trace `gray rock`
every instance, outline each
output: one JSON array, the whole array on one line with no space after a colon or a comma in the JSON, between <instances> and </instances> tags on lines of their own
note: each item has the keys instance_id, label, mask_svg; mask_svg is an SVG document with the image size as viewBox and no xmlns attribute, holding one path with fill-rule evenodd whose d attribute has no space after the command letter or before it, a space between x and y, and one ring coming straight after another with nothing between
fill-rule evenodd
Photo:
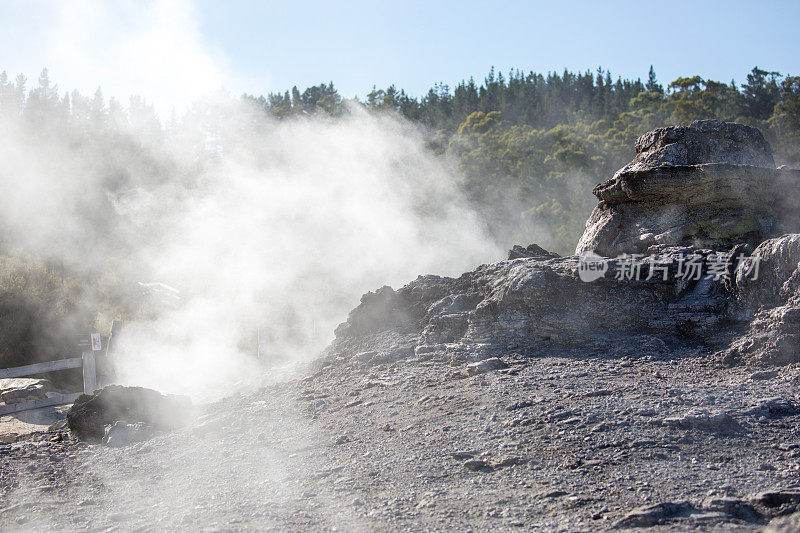
<instances>
[{"instance_id":1,"label":"gray rock","mask_svg":"<svg viewBox=\"0 0 800 533\"><path fill-rule=\"evenodd\" d=\"M132 424L141 423L161 429L172 429L185 425L193 416L191 402L188 397L164 395L154 390L141 387L128 387L117 385L111 385L99 390L93 395L81 395L70 408L66 417L70 431L80 439L89 440L101 440L105 434L105 427L120 422Z\"/></svg>"},{"instance_id":2,"label":"gray rock","mask_svg":"<svg viewBox=\"0 0 800 533\"><path fill-rule=\"evenodd\" d=\"M492 470L492 468L486 461L479 459L469 459L463 463L464 467L469 470L476 471L487 472Z\"/></svg>"},{"instance_id":3,"label":"gray rock","mask_svg":"<svg viewBox=\"0 0 800 533\"><path fill-rule=\"evenodd\" d=\"M765 491L757 494L751 497L750 501L755 504L768 508L773 508L782 506L788 504L800 504L800 491L794 489L792 490L779 490Z\"/></svg>"},{"instance_id":4,"label":"gray rock","mask_svg":"<svg viewBox=\"0 0 800 533\"><path fill-rule=\"evenodd\" d=\"M778 376L778 371L758 371L751 374L750 379L756 381L770 380Z\"/></svg>"},{"instance_id":5,"label":"gray rock","mask_svg":"<svg viewBox=\"0 0 800 533\"><path fill-rule=\"evenodd\" d=\"M508 253L507 259L511 260L513 259L534 257L539 258L555 258L560 257L558 253L550 252L535 244L531 244L526 247L523 247L519 245L514 245Z\"/></svg>"},{"instance_id":6,"label":"gray rock","mask_svg":"<svg viewBox=\"0 0 800 533\"><path fill-rule=\"evenodd\" d=\"M508 365L499 358L493 357L474 363L467 365L467 371L469 375L475 375L497 370L508 368Z\"/></svg>"},{"instance_id":7,"label":"gray rock","mask_svg":"<svg viewBox=\"0 0 800 533\"><path fill-rule=\"evenodd\" d=\"M797 533L800 529L800 511L789 515L776 518L770 521L767 527L761 533Z\"/></svg>"},{"instance_id":8,"label":"gray rock","mask_svg":"<svg viewBox=\"0 0 800 533\"><path fill-rule=\"evenodd\" d=\"M728 414L720 411L710 411L700 408L695 408L680 416L663 418L663 425L684 429L696 429L713 432L723 433L736 432L741 430L741 426Z\"/></svg>"},{"instance_id":9,"label":"gray rock","mask_svg":"<svg viewBox=\"0 0 800 533\"><path fill-rule=\"evenodd\" d=\"M729 249L738 244L748 243L755 246L765 239L800 230L800 189L800 171L787 169L783 170L719 163L691 166L659 167L646 170L619 173L612 179L595 187L593 191L600 201L587 221L585 230L576 248L576 255L591 251L603 256L612 258L625 253L647 253L651 247L690 246L698 248Z\"/></svg>"},{"instance_id":10,"label":"gray rock","mask_svg":"<svg viewBox=\"0 0 800 533\"><path fill-rule=\"evenodd\" d=\"M584 355L599 353L620 357L663 356L670 349L698 338L710 344L724 331L720 320L728 295L723 281L705 280L695 283L685 283L673 277L663 281L660 277L645 282L646 272L638 280L615 279L614 273L621 265L611 262L608 276L592 282L582 282L577 273L579 262L575 256L549 259L530 258L483 265L457 278L423 276L383 298L383 307L390 309L397 320L391 327L386 316L380 330L363 331L365 316L375 307L369 300L351 312L348 321L336 329L336 338L326 350L325 360L368 358L359 354L384 352L395 346L442 346L441 350L457 365L510 353L525 355L547 354ZM677 259L680 250L667 252ZM727 346L728 337L719 339L726 342L719 349ZM474 366L475 370L484 368L486 364Z\"/></svg>"},{"instance_id":11,"label":"gray rock","mask_svg":"<svg viewBox=\"0 0 800 533\"><path fill-rule=\"evenodd\" d=\"M758 416L768 416L775 417L790 416L798 413L798 407L791 401L781 397L770 397L757 400L756 405L752 408L746 411L746 414Z\"/></svg>"},{"instance_id":12,"label":"gray rock","mask_svg":"<svg viewBox=\"0 0 800 533\"><path fill-rule=\"evenodd\" d=\"M762 515L751 503L733 498L712 498L704 503L703 508L709 511L714 511L723 513L731 517L748 522L760 522L764 519Z\"/></svg>"},{"instance_id":13,"label":"gray rock","mask_svg":"<svg viewBox=\"0 0 800 533\"><path fill-rule=\"evenodd\" d=\"M753 316L746 333L735 339L727 349L718 354L725 364L782 365L800 362L800 234L790 234L763 242L750 254L757 259L758 275L756 279L743 274L751 263L746 263L733 279L732 287L735 297L736 310L743 319Z\"/></svg>"},{"instance_id":14,"label":"gray rock","mask_svg":"<svg viewBox=\"0 0 800 533\"><path fill-rule=\"evenodd\" d=\"M22 378L11 378L7 379L0 379L0 399L7 404L25 402L47 398L47 393L53 390L52 383L46 379Z\"/></svg>"},{"instance_id":15,"label":"gray rock","mask_svg":"<svg viewBox=\"0 0 800 533\"><path fill-rule=\"evenodd\" d=\"M110 447L123 447L150 439L155 433L155 429L151 426L142 423L130 424L123 422L115 422L113 425L107 426L106 430L101 442Z\"/></svg>"},{"instance_id":16,"label":"gray rock","mask_svg":"<svg viewBox=\"0 0 800 533\"><path fill-rule=\"evenodd\" d=\"M768 168L776 168L770 146L757 128L736 123L730 123L719 120L696 120L688 126L675 126L656 129L641 136L635 143L636 156L633 161L621 169L618 173L647 170L655 167L669 166L694 165L712 163L727 163Z\"/></svg>"},{"instance_id":17,"label":"gray rock","mask_svg":"<svg viewBox=\"0 0 800 533\"><path fill-rule=\"evenodd\" d=\"M696 510L689 502L664 502L648 506L641 507L630 512L613 526L617 529L645 527L650 527L665 523L669 520L674 518L687 516Z\"/></svg>"},{"instance_id":18,"label":"gray rock","mask_svg":"<svg viewBox=\"0 0 800 533\"><path fill-rule=\"evenodd\" d=\"M765 239L800 230L800 189L800 171L785 168L775 169L769 146L757 129L739 124L716 121L698 121L687 127L679 126L654 130L642 136L636 143L637 154L633 161L618 171L613 178L597 186L593 191L600 201L587 222L586 229L577 246L576 253L593 252L609 258L625 253L646 253L651 247L680 246L720 249L746 243L756 245Z\"/></svg>"}]
</instances>

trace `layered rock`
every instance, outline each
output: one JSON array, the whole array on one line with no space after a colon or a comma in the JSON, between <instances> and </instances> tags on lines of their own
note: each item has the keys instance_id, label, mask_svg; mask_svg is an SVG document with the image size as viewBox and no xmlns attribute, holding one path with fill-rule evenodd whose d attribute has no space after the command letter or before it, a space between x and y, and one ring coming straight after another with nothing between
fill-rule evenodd
<instances>
[{"instance_id":1,"label":"layered rock","mask_svg":"<svg viewBox=\"0 0 800 533\"><path fill-rule=\"evenodd\" d=\"M593 191L600 201L592 213L576 249L577 255L590 251L609 257L653 251L660 246L692 246L704 248L727 249L739 243L757 244L766 239L797 230L800 225L800 170L775 169L769 146L756 128L719 121L697 121L686 127L662 128L644 135L637 141L635 158L611 179L597 186Z\"/></svg>"}]
</instances>

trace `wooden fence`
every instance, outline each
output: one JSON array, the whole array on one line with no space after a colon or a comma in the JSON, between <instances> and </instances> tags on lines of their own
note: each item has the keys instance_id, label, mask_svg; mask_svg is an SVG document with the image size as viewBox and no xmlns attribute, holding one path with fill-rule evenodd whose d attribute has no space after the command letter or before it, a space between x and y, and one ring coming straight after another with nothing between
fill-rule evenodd
<instances>
[{"instance_id":1,"label":"wooden fence","mask_svg":"<svg viewBox=\"0 0 800 533\"><path fill-rule=\"evenodd\" d=\"M0 379L22 377L56 371L78 368L83 368L84 394L93 394L97 387L97 381L94 351L84 351L80 357L37 363L24 366L0 369ZM81 393L59 394L51 397L25 402L4 405L0 405L0 416L6 415L21 411L72 403L79 397Z\"/></svg>"}]
</instances>

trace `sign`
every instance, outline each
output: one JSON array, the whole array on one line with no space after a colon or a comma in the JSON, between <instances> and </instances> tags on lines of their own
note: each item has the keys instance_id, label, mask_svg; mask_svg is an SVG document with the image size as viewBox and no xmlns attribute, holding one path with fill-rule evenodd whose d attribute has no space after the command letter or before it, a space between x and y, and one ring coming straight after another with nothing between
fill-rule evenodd
<instances>
[{"instance_id":1,"label":"sign","mask_svg":"<svg viewBox=\"0 0 800 533\"><path fill-rule=\"evenodd\" d=\"M77 347L82 351L86 351L91 348L91 334L82 334L77 336Z\"/></svg>"},{"instance_id":2,"label":"sign","mask_svg":"<svg viewBox=\"0 0 800 533\"><path fill-rule=\"evenodd\" d=\"M101 335L96 333L92 333L94 334L91 334L91 347L92 351L100 351L101 349Z\"/></svg>"}]
</instances>

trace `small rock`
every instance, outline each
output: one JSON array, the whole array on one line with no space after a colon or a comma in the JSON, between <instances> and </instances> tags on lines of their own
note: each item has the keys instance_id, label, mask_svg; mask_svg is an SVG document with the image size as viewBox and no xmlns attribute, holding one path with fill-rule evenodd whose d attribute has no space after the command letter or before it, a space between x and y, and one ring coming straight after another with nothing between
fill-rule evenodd
<instances>
[{"instance_id":1,"label":"small rock","mask_svg":"<svg viewBox=\"0 0 800 533\"><path fill-rule=\"evenodd\" d=\"M480 471L487 472L492 470L492 468L486 461L478 459L471 459L464 462L464 466L468 469L474 471Z\"/></svg>"},{"instance_id":2,"label":"small rock","mask_svg":"<svg viewBox=\"0 0 800 533\"><path fill-rule=\"evenodd\" d=\"M515 456L508 456L510 457L505 457L494 463L491 465L495 468L499 468L504 467L513 466L526 463L527 459L521 457Z\"/></svg>"},{"instance_id":3,"label":"small rock","mask_svg":"<svg viewBox=\"0 0 800 533\"><path fill-rule=\"evenodd\" d=\"M154 390L141 387L128 387L117 385L110 385L91 395L81 395L70 408L67 414L67 423L72 433L82 440L100 440L104 438L106 426L119 422L130 423L141 423L161 429L173 429L186 424L192 417L191 401L186 397L162 394Z\"/></svg>"},{"instance_id":4,"label":"small rock","mask_svg":"<svg viewBox=\"0 0 800 533\"><path fill-rule=\"evenodd\" d=\"M758 416L769 416L773 417L790 416L796 414L798 410L797 406L790 401L781 397L771 397L757 400L756 406L746 411L746 414Z\"/></svg>"},{"instance_id":5,"label":"small rock","mask_svg":"<svg viewBox=\"0 0 800 533\"><path fill-rule=\"evenodd\" d=\"M553 490L542 494L543 499L544 498L556 498L565 496L569 494L568 492L561 490Z\"/></svg>"},{"instance_id":6,"label":"small rock","mask_svg":"<svg viewBox=\"0 0 800 533\"><path fill-rule=\"evenodd\" d=\"M614 391L609 389L596 389L585 394L584 397L590 398L593 397L599 397L606 396L610 395L614 393Z\"/></svg>"},{"instance_id":7,"label":"small rock","mask_svg":"<svg viewBox=\"0 0 800 533\"><path fill-rule=\"evenodd\" d=\"M774 378L778 375L778 371L758 371L751 374L750 379L753 380L769 380Z\"/></svg>"},{"instance_id":8,"label":"small rock","mask_svg":"<svg viewBox=\"0 0 800 533\"><path fill-rule=\"evenodd\" d=\"M528 400L523 400L509 404L506 408L507 411L512 411L529 407L535 405L535 402Z\"/></svg>"},{"instance_id":9,"label":"small rock","mask_svg":"<svg viewBox=\"0 0 800 533\"><path fill-rule=\"evenodd\" d=\"M703 506L705 510L720 512L724 513L734 518L748 522L757 522L762 520L762 516L750 503L734 498L714 498L707 501Z\"/></svg>"},{"instance_id":10,"label":"small rock","mask_svg":"<svg viewBox=\"0 0 800 533\"><path fill-rule=\"evenodd\" d=\"M757 494L750 498L751 502L762 505L766 507L778 507L785 504L795 504L800 503L800 491L796 490L776 490L774 491L768 491Z\"/></svg>"},{"instance_id":11,"label":"small rock","mask_svg":"<svg viewBox=\"0 0 800 533\"><path fill-rule=\"evenodd\" d=\"M768 526L763 531L763 533L797 533L800 529L800 512L796 512L789 515L776 518L769 522Z\"/></svg>"},{"instance_id":12,"label":"small rock","mask_svg":"<svg viewBox=\"0 0 800 533\"><path fill-rule=\"evenodd\" d=\"M457 451L451 453L451 457L455 458L456 459L470 459L479 453L476 451Z\"/></svg>"},{"instance_id":13,"label":"small rock","mask_svg":"<svg viewBox=\"0 0 800 533\"><path fill-rule=\"evenodd\" d=\"M17 440L19 436L17 433L8 433L0 435L0 443L7 444L12 444L17 441Z\"/></svg>"},{"instance_id":14,"label":"small rock","mask_svg":"<svg viewBox=\"0 0 800 533\"><path fill-rule=\"evenodd\" d=\"M674 427L684 429L698 429L706 431L724 433L741 431L741 426L733 418L726 413L720 411L712 412L703 409L695 408L681 416L663 418L663 424L670 427Z\"/></svg>"},{"instance_id":15,"label":"small rock","mask_svg":"<svg viewBox=\"0 0 800 533\"><path fill-rule=\"evenodd\" d=\"M47 393L53 390L51 382L45 379L23 378L9 378L5 379L0 379L0 397L6 404L19 403L43 399L47 397Z\"/></svg>"},{"instance_id":16,"label":"small rock","mask_svg":"<svg viewBox=\"0 0 800 533\"><path fill-rule=\"evenodd\" d=\"M690 514L695 508L688 502L664 502L658 504L642 507L629 512L626 516L616 523L614 527L619 529L626 528L651 527L656 525L663 524L670 519Z\"/></svg>"},{"instance_id":17,"label":"small rock","mask_svg":"<svg viewBox=\"0 0 800 533\"><path fill-rule=\"evenodd\" d=\"M472 363L467 365L467 371L469 375L477 375L492 371L508 368L507 364L497 357L492 357L478 362Z\"/></svg>"}]
</instances>

